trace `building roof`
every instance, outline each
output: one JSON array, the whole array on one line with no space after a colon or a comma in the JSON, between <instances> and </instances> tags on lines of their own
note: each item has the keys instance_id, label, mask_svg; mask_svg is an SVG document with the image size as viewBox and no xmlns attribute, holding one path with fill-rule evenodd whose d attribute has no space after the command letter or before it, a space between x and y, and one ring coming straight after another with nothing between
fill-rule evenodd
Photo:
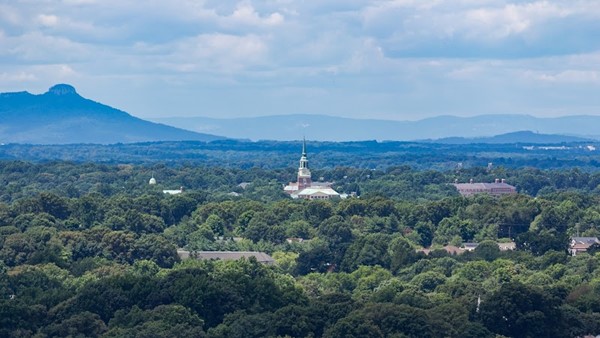
<instances>
[{"instance_id":1,"label":"building roof","mask_svg":"<svg viewBox=\"0 0 600 338\"><path fill-rule=\"evenodd\" d=\"M477 246L478 248L479 243L475 243L467 242L468 243L463 243L462 246L467 250L474 250Z\"/></svg>"},{"instance_id":2,"label":"building roof","mask_svg":"<svg viewBox=\"0 0 600 338\"><path fill-rule=\"evenodd\" d=\"M458 190L469 189L481 189L485 190L500 189L515 189L515 187L506 183L455 183L453 184Z\"/></svg>"},{"instance_id":3,"label":"building roof","mask_svg":"<svg viewBox=\"0 0 600 338\"><path fill-rule=\"evenodd\" d=\"M516 243L514 242L507 242L505 243L497 243L501 251L514 250L516 249Z\"/></svg>"},{"instance_id":4,"label":"building roof","mask_svg":"<svg viewBox=\"0 0 600 338\"><path fill-rule=\"evenodd\" d=\"M452 245L448 245L444 247L443 246L443 251L444 250L450 254L461 254L466 250Z\"/></svg>"},{"instance_id":5,"label":"building roof","mask_svg":"<svg viewBox=\"0 0 600 338\"><path fill-rule=\"evenodd\" d=\"M312 195L323 194L331 196L339 196L339 193L329 187L315 187L311 186L311 187L303 189L302 191L298 192L298 194L296 195L308 196Z\"/></svg>"},{"instance_id":6,"label":"building roof","mask_svg":"<svg viewBox=\"0 0 600 338\"><path fill-rule=\"evenodd\" d=\"M181 194L182 192L182 190L180 189L176 190L163 190L164 195L165 194L169 194L172 195Z\"/></svg>"},{"instance_id":7,"label":"building roof","mask_svg":"<svg viewBox=\"0 0 600 338\"><path fill-rule=\"evenodd\" d=\"M452 245L448 245L439 249L439 250L443 250L452 255L460 254L464 253L465 249L461 248ZM417 249L416 251L418 252L422 252L428 255L433 251L431 248L425 248L421 249Z\"/></svg>"},{"instance_id":8,"label":"building roof","mask_svg":"<svg viewBox=\"0 0 600 338\"><path fill-rule=\"evenodd\" d=\"M312 188L327 188L332 186L334 184L331 182L318 181L316 182L312 182L310 186Z\"/></svg>"},{"instance_id":9,"label":"building roof","mask_svg":"<svg viewBox=\"0 0 600 338\"><path fill-rule=\"evenodd\" d=\"M572 246L571 244L570 249L580 250L584 251L588 249L589 247L593 245L593 242L592 244L586 243L578 243L573 245Z\"/></svg>"},{"instance_id":10,"label":"building roof","mask_svg":"<svg viewBox=\"0 0 600 338\"><path fill-rule=\"evenodd\" d=\"M587 244L591 245L595 243L600 243L599 239L596 237L573 237L572 236L571 241L573 244Z\"/></svg>"},{"instance_id":11,"label":"building roof","mask_svg":"<svg viewBox=\"0 0 600 338\"><path fill-rule=\"evenodd\" d=\"M272 264L276 261L272 257L267 254L262 252L240 251L195 251L191 252L186 250L178 249L177 252L181 259L185 259L194 258L204 260L238 260L242 258L247 258L254 257L258 262L266 264Z\"/></svg>"}]
</instances>

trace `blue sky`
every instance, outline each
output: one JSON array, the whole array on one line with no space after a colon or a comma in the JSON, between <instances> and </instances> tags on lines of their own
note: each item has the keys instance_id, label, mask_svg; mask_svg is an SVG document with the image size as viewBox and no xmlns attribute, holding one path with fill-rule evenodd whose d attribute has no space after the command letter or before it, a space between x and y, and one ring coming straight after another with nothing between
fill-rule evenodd
<instances>
[{"instance_id":1,"label":"blue sky","mask_svg":"<svg viewBox=\"0 0 600 338\"><path fill-rule=\"evenodd\" d=\"M40 94L56 83L71 83L84 96L116 107L143 118L178 116L232 117L307 113L362 118L413 120L439 115L466 116L503 113L554 116L600 113L600 0L515 1L491 0L266 0L258 1L190 0L0 0L0 92L26 90Z\"/></svg>"}]
</instances>

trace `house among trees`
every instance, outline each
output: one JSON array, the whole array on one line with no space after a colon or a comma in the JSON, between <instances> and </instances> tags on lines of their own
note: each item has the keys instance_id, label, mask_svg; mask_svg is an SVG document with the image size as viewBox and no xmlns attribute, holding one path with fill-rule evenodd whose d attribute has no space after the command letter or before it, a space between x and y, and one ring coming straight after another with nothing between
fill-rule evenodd
<instances>
[{"instance_id":1,"label":"house among trees","mask_svg":"<svg viewBox=\"0 0 600 338\"><path fill-rule=\"evenodd\" d=\"M168 190L163 190L164 195L165 194L172 195L177 195L182 193L183 191L183 187L180 187L180 189Z\"/></svg>"},{"instance_id":2,"label":"house among trees","mask_svg":"<svg viewBox=\"0 0 600 338\"><path fill-rule=\"evenodd\" d=\"M306 150L306 143L304 139L303 144L297 178L297 182L291 182L284 187L284 192L288 194L293 198L310 199L325 199L340 198L340 194L331 187L332 183L328 182L313 182L311 178L311 173L308 167L308 162Z\"/></svg>"},{"instance_id":3,"label":"house among trees","mask_svg":"<svg viewBox=\"0 0 600 338\"><path fill-rule=\"evenodd\" d=\"M572 256L576 256L578 253L585 252L594 244L600 244L600 240L596 237L572 237L570 242L568 251Z\"/></svg>"},{"instance_id":4,"label":"house among trees","mask_svg":"<svg viewBox=\"0 0 600 338\"><path fill-rule=\"evenodd\" d=\"M201 260L238 260L243 258L248 259L253 257L260 263L271 265L275 263L275 261L271 256L267 254L262 252L240 251L192 251L192 252L180 249L176 251L178 255L182 260L193 258Z\"/></svg>"},{"instance_id":5,"label":"house among trees","mask_svg":"<svg viewBox=\"0 0 600 338\"><path fill-rule=\"evenodd\" d=\"M504 179L500 180L496 179L494 183L474 183L472 178L469 183L457 183L457 182L453 184L461 195L466 197L471 196L477 194L487 194L495 196L510 194L516 194L516 188L513 186L506 183Z\"/></svg>"}]
</instances>

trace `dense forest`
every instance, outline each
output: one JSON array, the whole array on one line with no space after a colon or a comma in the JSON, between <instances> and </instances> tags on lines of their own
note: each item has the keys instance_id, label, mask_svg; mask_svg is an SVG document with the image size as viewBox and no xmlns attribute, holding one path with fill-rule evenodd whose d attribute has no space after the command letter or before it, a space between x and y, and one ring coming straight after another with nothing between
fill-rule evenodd
<instances>
[{"instance_id":1,"label":"dense forest","mask_svg":"<svg viewBox=\"0 0 600 338\"><path fill-rule=\"evenodd\" d=\"M336 191L357 193L358 197L327 201L290 200L282 191L282 185L295 178L295 169L277 165L255 166L211 165L127 162L133 164L1 161L0 170L0 337L477 337L573 337L600 333L600 248L593 246L586 252L571 257L567 251L570 236L600 236L600 172L593 170L594 165L572 168L567 161L594 163L592 157L557 159L567 168L549 169L481 163L443 170L388 163L349 167L331 165L313 171L313 177L333 182ZM238 261L179 260L177 248L197 250L263 251L274 257L276 265L264 265L251 258ZM462 198L450 183L470 181L491 182L500 177L516 187L519 193L499 198L486 195ZM448 244L458 246L469 241L480 243L474 251L454 256L441 248ZM517 250L500 251L498 243L515 241ZM163 194L162 190L183 187L182 195ZM152 176L159 182L155 186L147 183ZM418 251L430 247L429 255Z\"/></svg>"},{"instance_id":2,"label":"dense forest","mask_svg":"<svg viewBox=\"0 0 600 338\"><path fill-rule=\"evenodd\" d=\"M341 166L383 170L399 164L408 165L415 169L424 170L430 169L442 171L452 170L460 166L465 168L485 166L490 162L508 168L534 167L541 169L560 169L576 167L586 170L598 170L600 166L600 143L593 141L584 143L538 144L521 143L503 144L444 144L425 142L370 141L350 142L325 142L309 141L308 150L314 168L333 168ZM50 161L55 160L115 164L124 163L143 164L166 163L172 165L178 165L185 162L197 165L249 169L253 168L274 169L290 167L296 164L301 146L301 142L260 141L256 142L229 139L209 142L190 141L186 142L158 142L100 145L96 144L48 145L6 144L0 145L0 159L9 160Z\"/></svg>"}]
</instances>

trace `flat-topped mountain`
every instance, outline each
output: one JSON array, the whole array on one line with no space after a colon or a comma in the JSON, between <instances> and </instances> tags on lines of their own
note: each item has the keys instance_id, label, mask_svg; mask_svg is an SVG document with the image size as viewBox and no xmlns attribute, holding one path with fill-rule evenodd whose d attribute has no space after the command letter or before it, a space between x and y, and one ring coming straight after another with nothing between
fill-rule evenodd
<instances>
[{"instance_id":1,"label":"flat-topped mountain","mask_svg":"<svg viewBox=\"0 0 600 338\"><path fill-rule=\"evenodd\" d=\"M82 143L95 143L104 144L155 141L181 141L185 140L210 141L224 138L217 136L194 132L158 123L142 120L122 111L94 101L84 98L78 94L74 87L66 84L59 84L52 87L44 94L36 95L26 92L0 93L0 143L57 144Z\"/></svg>"}]
</instances>

